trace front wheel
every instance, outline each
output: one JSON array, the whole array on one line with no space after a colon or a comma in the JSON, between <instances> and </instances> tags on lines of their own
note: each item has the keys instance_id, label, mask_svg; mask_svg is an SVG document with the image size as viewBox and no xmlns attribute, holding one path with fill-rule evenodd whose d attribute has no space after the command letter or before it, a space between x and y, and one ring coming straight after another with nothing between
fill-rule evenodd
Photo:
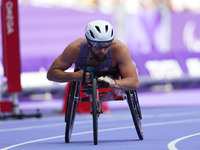
<instances>
[{"instance_id":1,"label":"front wheel","mask_svg":"<svg viewBox=\"0 0 200 150\"><path fill-rule=\"evenodd\" d=\"M98 93L97 84L97 80L94 78L93 77L92 84L92 104L91 102L92 108L93 124L93 134L94 144L97 145L98 143L98 114L99 116L98 111Z\"/></svg>"}]
</instances>

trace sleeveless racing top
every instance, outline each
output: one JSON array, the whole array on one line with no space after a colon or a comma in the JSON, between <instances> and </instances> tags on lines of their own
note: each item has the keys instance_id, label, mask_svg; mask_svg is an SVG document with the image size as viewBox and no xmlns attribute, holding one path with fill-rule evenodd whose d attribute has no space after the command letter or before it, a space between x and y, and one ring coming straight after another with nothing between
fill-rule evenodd
<instances>
[{"instance_id":1,"label":"sleeveless racing top","mask_svg":"<svg viewBox=\"0 0 200 150\"><path fill-rule=\"evenodd\" d=\"M112 62L111 47L108 52L107 58L97 66L95 67L94 71L93 71L95 75L100 76L106 75L110 75L114 77L116 77L118 74L118 66L113 67L112 64ZM89 51L89 47L88 47L86 39L84 39L81 45L80 52L78 59L75 65L77 65L75 66L79 68L77 69L85 69L83 68L87 67L87 58Z\"/></svg>"}]
</instances>

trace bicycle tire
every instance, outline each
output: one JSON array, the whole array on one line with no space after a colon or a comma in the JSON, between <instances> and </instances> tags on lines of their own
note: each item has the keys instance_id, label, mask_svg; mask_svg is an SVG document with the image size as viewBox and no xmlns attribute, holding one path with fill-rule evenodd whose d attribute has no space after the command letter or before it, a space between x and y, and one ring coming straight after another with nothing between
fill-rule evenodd
<instances>
[{"instance_id":1,"label":"bicycle tire","mask_svg":"<svg viewBox=\"0 0 200 150\"><path fill-rule=\"evenodd\" d=\"M126 91L127 98L129 107L131 112L132 117L135 127L137 134L140 140L143 140L143 131L140 117L139 116L137 109L137 106L135 104L135 100L136 99L132 98L131 97L130 91Z\"/></svg>"},{"instance_id":2,"label":"bicycle tire","mask_svg":"<svg viewBox=\"0 0 200 150\"><path fill-rule=\"evenodd\" d=\"M98 143L98 113L97 111L99 110L97 108L98 106L97 102L98 104L97 97L98 97L97 93L98 95L97 90L97 82L96 78L93 78L92 83L92 104L91 102L92 108L93 124L93 135L94 145L97 145Z\"/></svg>"},{"instance_id":3,"label":"bicycle tire","mask_svg":"<svg viewBox=\"0 0 200 150\"><path fill-rule=\"evenodd\" d=\"M135 103L139 117L141 118L139 119L142 119L142 115L140 106L138 98L137 91L135 90L130 92L133 94L135 101L132 102L136 102Z\"/></svg>"},{"instance_id":4,"label":"bicycle tire","mask_svg":"<svg viewBox=\"0 0 200 150\"><path fill-rule=\"evenodd\" d=\"M70 82L70 87L69 89L67 106L66 111L67 111L65 116L66 118L66 123L65 138L65 142L68 143L70 142L71 137L74 124L75 117L78 104L78 100L74 100L75 95L77 97L79 97L79 83L73 82L71 84Z\"/></svg>"}]
</instances>

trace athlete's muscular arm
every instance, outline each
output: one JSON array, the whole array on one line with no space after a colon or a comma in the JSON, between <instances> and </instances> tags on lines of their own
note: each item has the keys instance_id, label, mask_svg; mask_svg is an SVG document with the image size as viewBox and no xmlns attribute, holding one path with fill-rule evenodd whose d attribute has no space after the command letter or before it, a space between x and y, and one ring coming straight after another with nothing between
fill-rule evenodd
<instances>
[{"instance_id":1,"label":"athlete's muscular arm","mask_svg":"<svg viewBox=\"0 0 200 150\"><path fill-rule=\"evenodd\" d=\"M114 85L116 88L124 90L134 90L138 88L139 86L139 81L136 70L135 66L132 61L128 48L121 42L117 40L115 42L116 44L113 43L113 50L112 54L114 58L114 59L118 65L122 79L120 80L116 80L116 85Z\"/></svg>"},{"instance_id":2,"label":"athlete's muscular arm","mask_svg":"<svg viewBox=\"0 0 200 150\"><path fill-rule=\"evenodd\" d=\"M83 71L84 70L80 70L76 72L65 72L65 70L66 70L72 66L72 64L76 62L78 58L80 50L82 40L84 39L82 38L81 38L77 40L68 45L60 56L58 56L52 64L47 73L47 76L48 80L59 82L63 82L78 81L82 81ZM86 76L89 76L87 73Z\"/></svg>"}]
</instances>

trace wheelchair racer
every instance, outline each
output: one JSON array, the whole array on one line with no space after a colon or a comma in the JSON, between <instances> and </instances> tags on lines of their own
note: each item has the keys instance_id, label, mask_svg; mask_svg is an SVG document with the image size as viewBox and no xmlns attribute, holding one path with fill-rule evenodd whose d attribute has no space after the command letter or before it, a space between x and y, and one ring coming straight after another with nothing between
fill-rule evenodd
<instances>
[{"instance_id":1,"label":"wheelchair racer","mask_svg":"<svg viewBox=\"0 0 200 150\"><path fill-rule=\"evenodd\" d=\"M83 80L88 84L91 80L91 73L89 72L84 73L84 68L90 66L94 67L95 74L99 74L101 80L105 80L112 87L123 90L136 90L139 86L139 81L135 66L132 61L128 48L122 42L115 38L114 39L114 34L112 25L108 22L103 20L94 20L96 21L89 22L85 30L85 37L81 37L70 43L64 50L55 60L50 67L47 73L47 78L52 81L59 82L64 82L79 81L83 82ZM69 69L74 63L77 71L73 72L66 72L65 70ZM115 79L119 71L120 73L121 79ZM112 71L112 77L108 75Z\"/></svg>"}]
</instances>

